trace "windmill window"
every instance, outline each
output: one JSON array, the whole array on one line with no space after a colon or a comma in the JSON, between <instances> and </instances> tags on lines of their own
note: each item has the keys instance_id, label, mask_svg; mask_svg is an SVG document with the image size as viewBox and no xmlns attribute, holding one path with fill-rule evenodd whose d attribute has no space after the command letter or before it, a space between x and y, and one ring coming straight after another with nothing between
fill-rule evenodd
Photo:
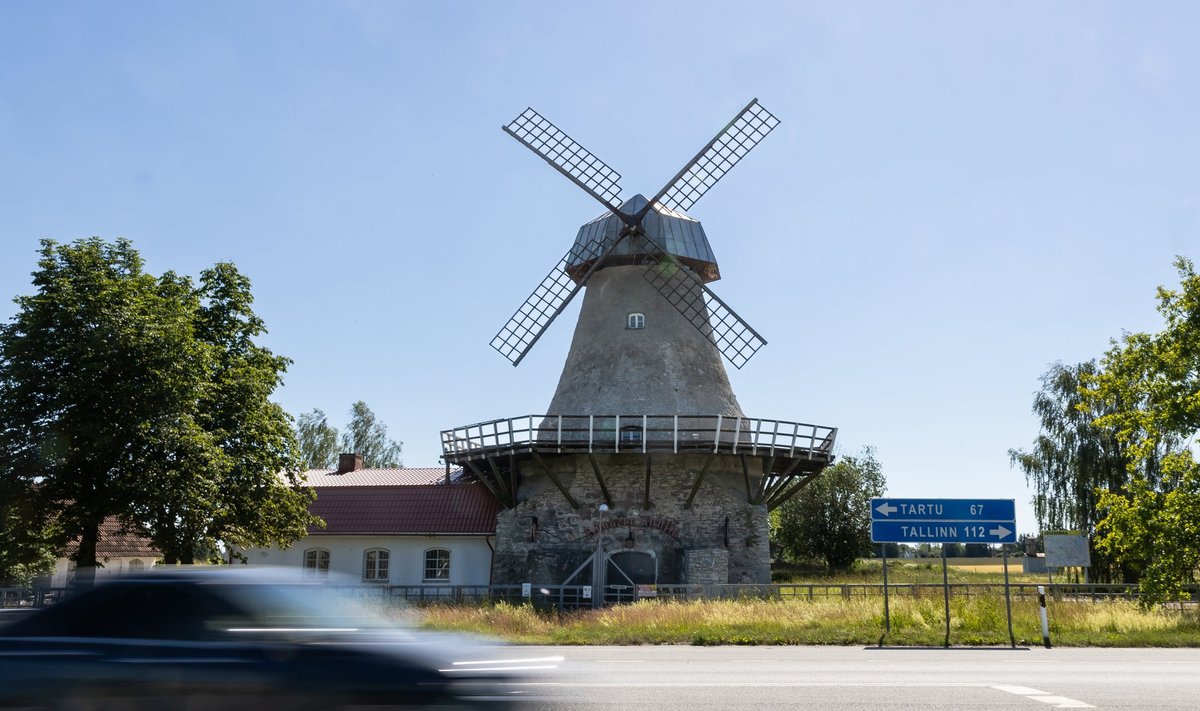
<instances>
[{"instance_id":1,"label":"windmill window","mask_svg":"<svg viewBox=\"0 0 1200 711\"><path fill-rule=\"evenodd\" d=\"M641 313L636 312L634 313L630 313L627 318L627 329L643 329L645 326L645 316Z\"/></svg>"}]
</instances>

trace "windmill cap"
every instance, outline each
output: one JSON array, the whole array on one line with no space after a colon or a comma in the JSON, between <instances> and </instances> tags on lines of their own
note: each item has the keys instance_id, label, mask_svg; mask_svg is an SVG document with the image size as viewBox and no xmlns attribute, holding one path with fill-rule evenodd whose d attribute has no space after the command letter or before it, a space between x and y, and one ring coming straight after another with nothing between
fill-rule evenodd
<instances>
[{"instance_id":1,"label":"windmill cap","mask_svg":"<svg viewBox=\"0 0 1200 711\"><path fill-rule=\"evenodd\" d=\"M657 204L648 210L640 225L646 236L664 251L673 255L699 275L704 282L717 281L720 277L717 263L702 226L699 221L681 212L671 210ZM588 245L601 241L608 245L618 237L624 225L621 218L609 211L582 226L578 231L572 253L577 254L589 254ZM655 251L644 239L635 235L618 244L603 266L639 263L641 258ZM637 194L621 205L620 210L627 215L635 214L644 208L649 201L644 195ZM590 267L592 259L579 258L566 264L567 272L578 279Z\"/></svg>"}]
</instances>

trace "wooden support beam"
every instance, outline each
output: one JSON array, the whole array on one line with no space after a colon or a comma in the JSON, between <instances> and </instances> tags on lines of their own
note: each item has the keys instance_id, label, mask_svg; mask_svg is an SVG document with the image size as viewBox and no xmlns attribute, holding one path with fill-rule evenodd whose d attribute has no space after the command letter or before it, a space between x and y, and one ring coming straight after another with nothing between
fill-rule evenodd
<instances>
[{"instance_id":1,"label":"wooden support beam","mask_svg":"<svg viewBox=\"0 0 1200 711\"><path fill-rule=\"evenodd\" d=\"M761 505L765 497L765 494L769 479L776 457L772 454L763 460L762 474L760 478L758 486L756 488L756 492L751 503L755 505Z\"/></svg>"},{"instance_id":2,"label":"wooden support beam","mask_svg":"<svg viewBox=\"0 0 1200 711\"><path fill-rule=\"evenodd\" d=\"M481 470L477 467L473 461L465 458L464 462L467 466L476 476L479 481L488 489L491 494L507 508L513 508L513 502L503 495Z\"/></svg>"},{"instance_id":3,"label":"wooden support beam","mask_svg":"<svg viewBox=\"0 0 1200 711\"><path fill-rule=\"evenodd\" d=\"M560 491L573 509L579 509L579 505L576 500L572 497L569 491L562 483L557 476L546 464L538 452L534 451L532 454L534 459Z\"/></svg>"},{"instance_id":4,"label":"wooden support beam","mask_svg":"<svg viewBox=\"0 0 1200 711\"><path fill-rule=\"evenodd\" d=\"M792 481L790 477L792 473L801 463L801 459L793 459L792 461L783 472L779 474L769 486L765 486L758 503L763 503L767 501L781 489Z\"/></svg>"},{"instance_id":5,"label":"wooden support beam","mask_svg":"<svg viewBox=\"0 0 1200 711\"><path fill-rule=\"evenodd\" d=\"M746 494L748 503L753 504L753 495L751 491L751 485L748 470L748 462L746 454L741 454L740 457L744 479Z\"/></svg>"},{"instance_id":6,"label":"wooden support beam","mask_svg":"<svg viewBox=\"0 0 1200 711\"><path fill-rule=\"evenodd\" d=\"M606 504L611 508L613 506L613 502L600 467L596 458L590 451L587 455L592 467Z\"/></svg>"},{"instance_id":7,"label":"wooden support beam","mask_svg":"<svg viewBox=\"0 0 1200 711\"><path fill-rule=\"evenodd\" d=\"M767 502L768 510L773 510L785 502L797 493L806 485L820 474L820 472L815 472L804 477L794 486L778 495L771 500Z\"/></svg>"},{"instance_id":8,"label":"wooden support beam","mask_svg":"<svg viewBox=\"0 0 1200 711\"><path fill-rule=\"evenodd\" d=\"M501 468L497 460L491 456L485 457L495 476L495 480L498 488L511 500L515 501L515 490L509 487L502 474Z\"/></svg>"},{"instance_id":9,"label":"wooden support beam","mask_svg":"<svg viewBox=\"0 0 1200 711\"><path fill-rule=\"evenodd\" d=\"M692 503L704 478L714 459L714 454L709 454L706 459L701 471L697 475L695 482L689 495L684 505L684 509L690 509Z\"/></svg>"}]
</instances>

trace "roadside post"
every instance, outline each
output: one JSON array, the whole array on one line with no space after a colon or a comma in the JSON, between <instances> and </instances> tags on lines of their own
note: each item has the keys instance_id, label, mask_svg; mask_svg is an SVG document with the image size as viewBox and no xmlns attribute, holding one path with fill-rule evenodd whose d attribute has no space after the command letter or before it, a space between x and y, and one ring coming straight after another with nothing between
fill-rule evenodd
<instances>
[{"instance_id":1,"label":"roadside post","mask_svg":"<svg viewBox=\"0 0 1200 711\"><path fill-rule=\"evenodd\" d=\"M942 555L946 626L945 646L949 647L950 627L949 588L945 543L971 543L1000 544L1016 542L1015 505L1014 499L963 499L873 498L871 502L871 540L875 543L942 543ZM1015 649L1015 638L1012 634L1011 605L1009 601L1010 590L1007 572L1007 557L1005 557L1005 585L1006 607L1010 637ZM885 636L890 633L890 615L886 577L886 556L884 562Z\"/></svg>"},{"instance_id":2,"label":"roadside post","mask_svg":"<svg viewBox=\"0 0 1200 711\"><path fill-rule=\"evenodd\" d=\"M888 590L888 572L887 543L881 544L882 554L882 563L884 606L884 614L885 629L880 639L879 646L883 647L883 641L890 633L890 616Z\"/></svg>"},{"instance_id":3,"label":"roadside post","mask_svg":"<svg viewBox=\"0 0 1200 711\"><path fill-rule=\"evenodd\" d=\"M1001 546L1003 552L1004 570L1006 611L1008 630L1010 637L1011 648L1016 649L1015 637L1012 625L1011 602L1008 563L1008 553L1007 546L1003 543Z\"/></svg>"},{"instance_id":4,"label":"roadside post","mask_svg":"<svg viewBox=\"0 0 1200 711\"><path fill-rule=\"evenodd\" d=\"M1039 609L1041 626L1043 641L1045 648L1050 649L1051 645L1049 634L1045 595L1045 587L1040 585L1037 588L1038 593Z\"/></svg>"}]
</instances>

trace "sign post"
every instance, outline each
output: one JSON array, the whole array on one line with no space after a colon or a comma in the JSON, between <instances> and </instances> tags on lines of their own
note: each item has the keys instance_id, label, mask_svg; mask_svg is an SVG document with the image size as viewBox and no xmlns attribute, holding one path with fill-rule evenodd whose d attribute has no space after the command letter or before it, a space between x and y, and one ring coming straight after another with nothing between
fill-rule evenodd
<instances>
[{"instance_id":1,"label":"sign post","mask_svg":"<svg viewBox=\"0 0 1200 711\"><path fill-rule=\"evenodd\" d=\"M946 616L946 634L944 646L948 647L950 634L949 589L945 543L971 543L1000 544L1016 542L1015 503L1012 499L873 498L871 502L871 540L875 543L942 543L943 579ZM884 594L885 598L885 635L891 631L887 600L886 565L885 558ZM1010 599L1006 564L1005 602ZM1007 605L1010 633L1011 638L1011 607Z\"/></svg>"}]
</instances>

